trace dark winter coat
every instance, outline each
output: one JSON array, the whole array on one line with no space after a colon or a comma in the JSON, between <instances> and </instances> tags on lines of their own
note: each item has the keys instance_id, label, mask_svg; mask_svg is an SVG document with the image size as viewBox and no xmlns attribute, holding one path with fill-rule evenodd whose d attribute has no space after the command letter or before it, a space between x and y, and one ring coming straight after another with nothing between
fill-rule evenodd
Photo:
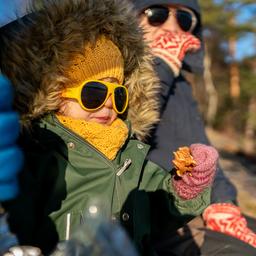
<instances>
[{"instance_id":1,"label":"dark winter coat","mask_svg":"<svg viewBox=\"0 0 256 256\"><path fill-rule=\"evenodd\" d=\"M161 84L161 94L160 98L161 106L161 120L152 132L152 137L147 142L152 145L148 156L150 160L169 170L173 167L170 160L171 154L176 148L198 142L205 144L210 144L206 134L203 121L192 93L192 87L182 75L175 79L173 73L167 64L164 63L161 59L157 58L155 62L155 68L159 76ZM219 167L214 181L212 195L212 202L217 202L236 201L236 191L234 187L225 176L221 168Z\"/></svg>"}]
</instances>

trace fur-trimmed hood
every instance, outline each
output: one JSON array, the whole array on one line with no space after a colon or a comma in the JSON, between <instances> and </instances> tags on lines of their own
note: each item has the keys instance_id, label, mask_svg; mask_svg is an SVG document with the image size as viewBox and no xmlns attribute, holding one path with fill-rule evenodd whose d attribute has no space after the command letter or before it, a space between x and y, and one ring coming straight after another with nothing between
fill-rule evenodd
<instances>
[{"instance_id":1,"label":"fur-trimmed hood","mask_svg":"<svg viewBox=\"0 0 256 256\"><path fill-rule=\"evenodd\" d=\"M59 95L64 86L66 79L63 71L69 66L68 57L71 53L82 52L85 42L94 42L100 34L104 34L109 38L119 47L124 59L125 84L129 91L129 107L127 115L132 124L133 132L141 139L145 138L154 124L158 121L158 109L157 96L159 84L151 64L152 59L147 48L143 43L142 34L138 27L135 14L128 2L121 0L36 0L28 15L1 28L0 45L0 69L12 82L16 90L15 107L20 113L24 125L35 119L39 118L52 111L56 111L59 107L60 102Z\"/></svg>"}]
</instances>

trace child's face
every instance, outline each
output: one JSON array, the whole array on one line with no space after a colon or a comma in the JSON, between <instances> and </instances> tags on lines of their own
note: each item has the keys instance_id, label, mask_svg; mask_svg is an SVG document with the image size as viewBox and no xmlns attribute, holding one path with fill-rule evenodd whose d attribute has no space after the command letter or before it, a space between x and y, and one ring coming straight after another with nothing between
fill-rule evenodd
<instances>
[{"instance_id":1,"label":"child's face","mask_svg":"<svg viewBox=\"0 0 256 256\"><path fill-rule=\"evenodd\" d=\"M65 99L60 109L60 113L66 116L68 116L76 119L80 119L85 121L96 122L102 124L109 125L117 118L117 114L113 107L113 104L111 96L107 99L107 100L105 104L99 109L91 112L92 111L87 111L82 108L78 102L74 99L68 99L70 98ZM118 83L118 80L115 78L105 78L100 80L113 83Z\"/></svg>"}]
</instances>

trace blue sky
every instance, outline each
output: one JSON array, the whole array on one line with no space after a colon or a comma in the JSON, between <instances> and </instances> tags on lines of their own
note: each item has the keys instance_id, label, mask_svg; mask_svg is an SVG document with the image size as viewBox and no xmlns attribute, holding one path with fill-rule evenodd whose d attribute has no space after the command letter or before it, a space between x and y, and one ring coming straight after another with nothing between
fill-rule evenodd
<instances>
[{"instance_id":1,"label":"blue sky","mask_svg":"<svg viewBox=\"0 0 256 256\"><path fill-rule=\"evenodd\" d=\"M0 0L0 27L4 25L14 19L18 16L22 16L24 13L26 8L25 5L28 1L29 0Z\"/></svg>"},{"instance_id":2,"label":"blue sky","mask_svg":"<svg viewBox=\"0 0 256 256\"><path fill-rule=\"evenodd\" d=\"M241 60L245 57L252 56L256 54L256 36L251 34L244 37L239 40L238 39L237 47L237 51L236 58L237 60Z\"/></svg>"},{"instance_id":3,"label":"blue sky","mask_svg":"<svg viewBox=\"0 0 256 256\"><path fill-rule=\"evenodd\" d=\"M247 33L242 37L244 38L239 39L237 43L237 50L235 58L238 60L242 60L245 57L252 56L256 54L256 35L251 33ZM243 23L247 21L252 18L253 18L256 29L256 3L249 6L243 7L241 7L238 0L237 3L233 4L233 8L237 11L239 10L239 14L237 17L237 22L239 23ZM212 0L217 4L221 4L225 0Z\"/></svg>"},{"instance_id":4,"label":"blue sky","mask_svg":"<svg viewBox=\"0 0 256 256\"><path fill-rule=\"evenodd\" d=\"M252 33L249 33L244 36L244 37L239 40L238 39L237 48L238 46L237 50L236 59L239 60L243 59L244 57L251 56L256 54L256 35ZM237 16L237 21L238 23L242 23L246 22L252 18L253 18L256 27L256 3L255 5L251 5L251 6L246 8L242 8L240 13L238 17Z\"/></svg>"}]
</instances>

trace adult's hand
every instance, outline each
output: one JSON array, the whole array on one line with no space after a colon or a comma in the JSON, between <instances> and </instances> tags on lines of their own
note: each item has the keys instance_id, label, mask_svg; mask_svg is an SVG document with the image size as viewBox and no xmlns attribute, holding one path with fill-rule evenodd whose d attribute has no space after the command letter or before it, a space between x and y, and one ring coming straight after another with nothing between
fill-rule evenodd
<instances>
[{"instance_id":1,"label":"adult's hand","mask_svg":"<svg viewBox=\"0 0 256 256\"><path fill-rule=\"evenodd\" d=\"M206 224L206 227L212 230L223 233L237 238L247 243L256 248L256 235L253 231L248 228L246 219L243 216L239 208L231 203L216 203L212 204L206 208L203 214L203 218Z\"/></svg>"},{"instance_id":2,"label":"adult's hand","mask_svg":"<svg viewBox=\"0 0 256 256\"><path fill-rule=\"evenodd\" d=\"M193 52L199 50L201 45L200 40L193 35L189 33L179 32L180 33L167 31L166 32L157 36L150 46L154 55L164 60L170 67L173 71L175 76L179 75L183 60L187 52Z\"/></svg>"}]
</instances>

